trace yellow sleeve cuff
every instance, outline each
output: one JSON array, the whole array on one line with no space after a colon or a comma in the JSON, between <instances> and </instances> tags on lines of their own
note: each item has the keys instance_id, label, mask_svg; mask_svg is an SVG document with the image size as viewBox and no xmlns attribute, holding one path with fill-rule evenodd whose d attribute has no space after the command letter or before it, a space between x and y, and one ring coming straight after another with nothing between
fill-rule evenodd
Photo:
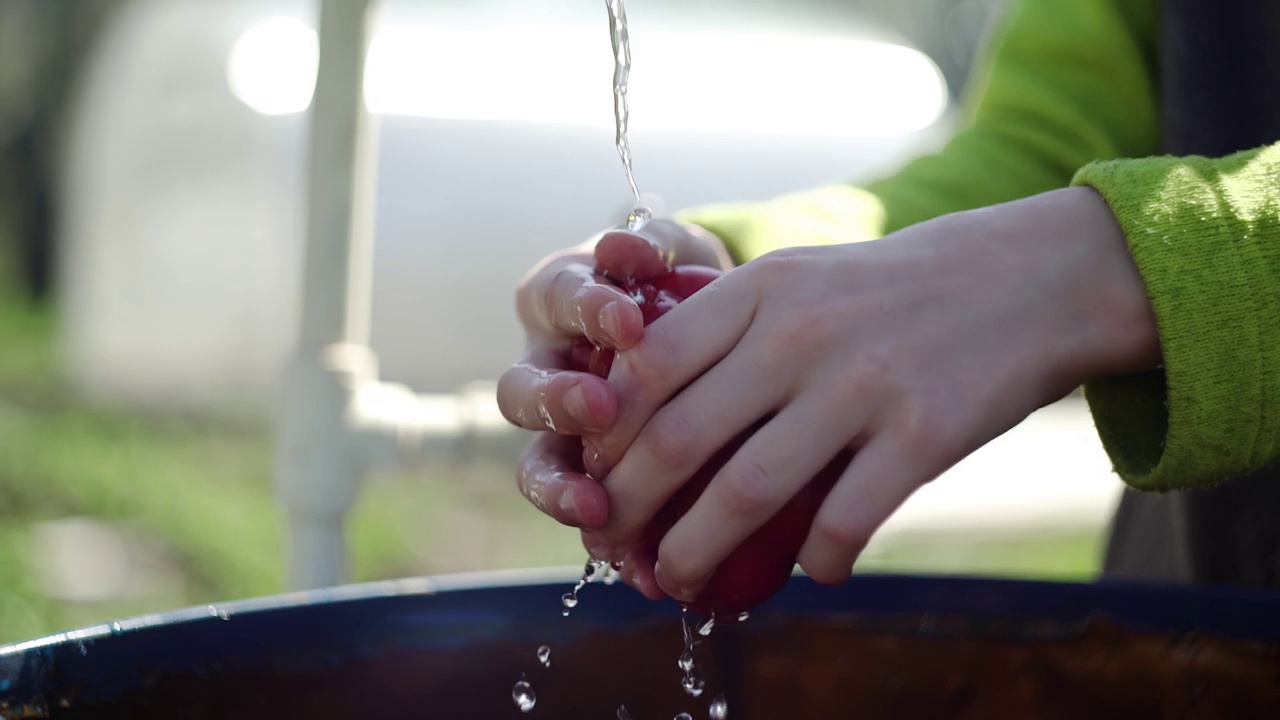
<instances>
[{"instance_id":1,"label":"yellow sleeve cuff","mask_svg":"<svg viewBox=\"0 0 1280 720\"><path fill-rule=\"evenodd\" d=\"M882 235L885 222L885 208L874 194L852 186L829 185L760 202L729 203L696 208L677 213L673 219L701 227L719 237L739 264L746 262L776 250L792 247L842 244L876 239Z\"/></svg>"}]
</instances>

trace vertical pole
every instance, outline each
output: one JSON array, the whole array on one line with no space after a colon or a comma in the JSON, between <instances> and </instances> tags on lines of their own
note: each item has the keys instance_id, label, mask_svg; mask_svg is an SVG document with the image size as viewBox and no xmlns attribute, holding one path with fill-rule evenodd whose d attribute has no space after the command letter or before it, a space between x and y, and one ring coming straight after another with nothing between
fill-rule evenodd
<instances>
[{"instance_id":1,"label":"vertical pole","mask_svg":"<svg viewBox=\"0 0 1280 720\"><path fill-rule=\"evenodd\" d=\"M367 350L374 213L374 179L376 172L376 128L363 100L365 61L370 30L371 0L321 0L319 20L319 62L310 127L305 259L297 353L285 379L278 427L276 469L280 496L289 525L288 584L295 590L337 585L347 580L344 524L363 477L360 453L352 433L350 413L352 395L361 378L375 374L373 355Z\"/></svg>"},{"instance_id":2,"label":"vertical pole","mask_svg":"<svg viewBox=\"0 0 1280 720\"><path fill-rule=\"evenodd\" d=\"M301 351L314 352L334 343L366 344L368 329L377 132L363 99L365 60L368 44L371 0L321 0L319 27L319 63L310 129L306 254L302 311Z\"/></svg>"}]
</instances>

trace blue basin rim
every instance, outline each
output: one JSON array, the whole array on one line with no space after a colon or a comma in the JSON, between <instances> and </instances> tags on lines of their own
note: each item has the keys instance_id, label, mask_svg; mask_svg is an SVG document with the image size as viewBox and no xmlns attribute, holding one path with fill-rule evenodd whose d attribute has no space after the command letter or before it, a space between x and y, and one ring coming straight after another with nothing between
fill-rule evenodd
<instances>
[{"instance_id":1,"label":"blue basin rim","mask_svg":"<svg viewBox=\"0 0 1280 720\"><path fill-rule=\"evenodd\" d=\"M581 601L568 618L561 617L559 599L574 575L556 570L446 576L364 584L206 606L105 624L0 648L0 700L15 705L75 687L80 697L105 697L139 685L157 672L204 673L230 669L280 671L291 667L340 666L345 660L407 645L444 649L497 640L556 645L601 627L657 623L680 614L673 602L651 602L625 586L591 585L581 592ZM755 614L770 622L789 617L808 619L845 615L909 617L915 615L1032 622L1079 623L1101 615L1126 629L1161 634L1198 633L1273 642L1280 641L1280 594L1248 589L1109 582L1063 583L953 577L864 575L830 588L798 576Z\"/></svg>"}]
</instances>

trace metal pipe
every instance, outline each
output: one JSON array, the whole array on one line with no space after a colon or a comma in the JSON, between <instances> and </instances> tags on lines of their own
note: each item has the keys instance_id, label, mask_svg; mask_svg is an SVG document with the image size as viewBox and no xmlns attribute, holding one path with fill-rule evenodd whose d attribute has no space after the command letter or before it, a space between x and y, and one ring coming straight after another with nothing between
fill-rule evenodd
<instances>
[{"instance_id":1,"label":"metal pipe","mask_svg":"<svg viewBox=\"0 0 1280 720\"><path fill-rule=\"evenodd\" d=\"M276 467L279 494L290 526L288 583L292 590L338 585L347 580L344 525L364 473L349 413L353 392L374 370L375 362L367 347L373 215L373 181L376 170L376 133L362 96L370 24L370 0L321 0L319 20L319 64L311 114L305 258L298 351L286 376L278 425Z\"/></svg>"},{"instance_id":2,"label":"metal pipe","mask_svg":"<svg viewBox=\"0 0 1280 720\"><path fill-rule=\"evenodd\" d=\"M492 386L477 386L452 395L420 395L403 386L379 381L376 356L368 346L375 206L377 135L375 119L362 100L365 64L375 3L371 0L322 0L320 7L319 65L311 119L305 260L298 349L285 378L277 428L276 471L279 495L289 524L289 588L299 590L338 585L347 580L344 526L365 474L372 470L409 464L424 457L461 461L468 452L491 452L518 437L497 411Z\"/></svg>"},{"instance_id":3,"label":"metal pipe","mask_svg":"<svg viewBox=\"0 0 1280 720\"><path fill-rule=\"evenodd\" d=\"M300 351L313 352L333 343L366 344L368 334L370 267L374 211L373 207L377 133L373 116L366 110L363 96L365 64L369 32L370 0L321 0L319 22L319 60L316 87L311 111L306 242Z\"/></svg>"}]
</instances>

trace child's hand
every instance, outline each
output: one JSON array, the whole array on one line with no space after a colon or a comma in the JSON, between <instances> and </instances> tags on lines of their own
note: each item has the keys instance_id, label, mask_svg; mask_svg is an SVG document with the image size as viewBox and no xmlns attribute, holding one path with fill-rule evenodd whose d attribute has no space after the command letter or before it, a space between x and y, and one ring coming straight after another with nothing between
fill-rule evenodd
<instances>
[{"instance_id":1,"label":"child's hand","mask_svg":"<svg viewBox=\"0 0 1280 720\"><path fill-rule=\"evenodd\" d=\"M516 296L517 313L527 333L526 354L500 378L497 403L508 420L522 428L547 432L537 436L517 467L517 480L523 494L541 510L564 524L580 527L596 527L606 522L609 500L600 485L582 473L580 435L608 431L616 420L617 399L607 381L587 373L568 370L571 342L584 336L599 346L618 349L631 347L640 339L643 322L637 302L594 272L599 267L615 273L644 277L665 270L667 257L674 263L727 267L729 258L719 239L665 220L654 220L637 233L614 231L602 235L610 240L597 248L599 237L545 259L520 282Z\"/></svg>"},{"instance_id":2,"label":"child's hand","mask_svg":"<svg viewBox=\"0 0 1280 720\"><path fill-rule=\"evenodd\" d=\"M1102 199L1090 189L1069 189L983 210L940 218L873 243L780 251L733 270L656 321L617 354L609 381L613 429L588 439L598 445L599 465L589 468L608 490L609 518L603 528L583 534L592 555L622 560L633 549L645 525L679 486L733 437L770 414L775 415L728 462L692 508L666 535L658 551L656 576L633 579L636 586L651 589L653 580L676 599L691 600L723 558L768 519L843 448L857 455L821 507L798 560L802 568L819 582L842 582L871 535L916 489L1044 405L1063 396L1089 377L1153 368L1160 360L1154 318L1122 234Z\"/></svg>"}]
</instances>

